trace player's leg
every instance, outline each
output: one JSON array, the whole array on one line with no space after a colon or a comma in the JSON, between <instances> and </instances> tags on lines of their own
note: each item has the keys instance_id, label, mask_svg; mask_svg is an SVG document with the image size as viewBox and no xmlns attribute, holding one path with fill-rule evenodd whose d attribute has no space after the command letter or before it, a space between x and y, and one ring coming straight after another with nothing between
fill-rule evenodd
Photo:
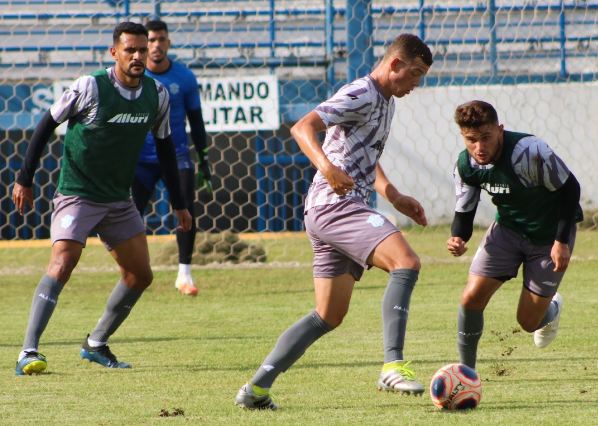
<instances>
[{"instance_id":1,"label":"player's leg","mask_svg":"<svg viewBox=\"0 0 598 426\"><path fill-rule=\"evenodd\" d=\"M457 322L458 335L457 342L457 346L459 354L460 362L474 369L476 365L478 344L483 332L484 324L484 310L493 295L502 285L504 281L501 279L481 276L473 274L469 274L466 286L462 293Z\"/></svg>"},{"instance_id":2,"label":"player's leg","mask_svg":"<svg viewBox=\"0 0 598 426\"><path fill-rule=\"evenodd\" d=\"M266 408L274 410L278 408L272 401L269 392L274 380L294 364L316 340L340 325L348 310L354 283L363 274L363 267L322 240L320 236L334 238L334 233L341 231L335 226L320 226L315 216L324 217L325 213L317 214L317 210L326 210L315 208L310 210L306 216L305 224L314 250L314 285L317 308L295 323L280 336L274 348L262 364L250 382L243 386L237 395L235 404L245 408L260 409Z\"/></svg>"},{"instance_id":3,"label":"player's leg","mask_svg":"<svg viewBox=\"0 0 598 426\"><path fill-rule=\"evenodd\" d=\"M488 229L475 255L470 267L467 284L461 295L461 303L459 308L457 326L458 330L457 345L460 362L474 369L476 365L478 344L483 332L484 322L483 312L492 296L504 282L516 276L524 257L519 247L521 236L507 228L502 227L494 222Z\"/></svg>"},{"instance_id":4,"label":"player's leg","mask_svg":"<svg viewBox=\"0 0 598 426\"><path fill-rule=\"evenodd\" d=\"M47 365L46 358L38 352L39 341L48 324L57 304L60 293L70 277L72 271L80 258L83 246L80 242L69 240L62 240L53 243L50 261L46 273L41 279L34 293L25 337L21 353L19 355L16 370L17 375L40 373L46 369Z\"/></svg>"},{"instance_id":5,"label":"player's leg","mask_svg":"<svg viewBox=\"0 0 598 426\"><path fill-rule=\"evenodd\" d=\"M340 325L348 310L355 279L352 274L348 273L332 278L315 278L314 283L316 302L316 309L295 323L280 336L274 348L264 361L250 382L242 388L237 396L235 404L247 408L277 408L269 396L269 391L275 379L282 373L288 370L306 351L316 340Z\"/></svg>"},{"instance_id":6,"label":"player's leg","mask_svg":"<svg viewBox=\"0 0 598 426\"><path fill-rule=\"evenodd\" d=\"M523 267L523 286L517 314L517 319L522 328L528 332L534 332L534 341L537 347L544 347L551 343L556 337L563 305L563 297L557 292L565 272L554 272L555 265L551 257L551 245L537 247L526 241L524 248L527 255ZM576 227L572 228L569 238L569 251L573 252L576 235Z\"/></svg>"},{"instance_id":7,"label":"player's leg","mask_svg":"<svg viewBox=\"0 0 598 426\"><path fill-rule=\"evenodd\" d=\"M98 221L102 218L106 211L100 204L87 202L79 197L56 194L54 201L54 211L51 225L52 251L46 274L42 277L34 293L26 334L21 353L19 355L15 372L18 375L39 373L45 370L47 363L45 357L38 352L39 341L47 326L57 304L59 296L64 286L70 278L72 272L79 260L87 237Z\"/></svg>"},{"instance_id":8,"label":"player's leg","mask_svg":"<svg viewBox=\"0 0 598 426\"><path fill-rule=\"evenodd\" d=\"M132 197L136 207L140 215L144 216L145 211L150 199L154 192L157 183L161 177L161 170L158 163L147 163L139 162L137 165L131 191Z\"/></svg>"},{"instance_id":9,"label":"player's leg","mask_svg":"<svg viewBox=\"0 0 598 426\"><path fill-rule=\"evenodd\" d=\"M186 295L196 295L198 292L191 274L191 264L197 230L194 211L195 191L195 174L193 169L179 169L179 173L182 191L186 202L186 207L192 216L191 229L186 232L177 231L176 235L179 254L179 270L177 278L175 282L175 287Z\"/></svg>"},{"instance_id":10,"label":"player's leg","mask_svg":"<svg viewBox=\"0 0 598 426\"><path fill-rule=\"evenodd\" d=\"M390 273L389 281L382 300L382 313L384 348L384 364L377 386L382 390L422 395L424 387L415 380L414 373L407 365L411 362L404 361L403 350L411 296L418 277L421 265L418 257L400 232L393 232L377 245L368 258L366 262Z\"/></svg>"},{"instance_id":11,"label":"player's leg","mask_svg":"<svg viewBox=\"0 0 598 426\"><path fill-rule=\"evenodd\" d=\"M98 234L113 257L119 265L121 272L121 277L108 299L105 310L96 327L84 342L81 351L81 357L111 368L130 368L129 364L118 361L107 345L108 340L126 319L146 288L150 285L153 279L145 229L132 200L115 203L111 203L111 209L109 215L97 226Z\"/></svg>"},{"instance_id":12,"label":"player's leg","mask_svg":"<svg viewBox=\"0 0 598 426\"><path fill-rule=\"evenodd\" d=\"M551 296L542 296L533 293L526 288L523 288L520 297L517 313L517 321L526 332L531 333L543 327L554 320L562 305L562 298L559 304L559 298L555 299Z\"/></svg>"}]
</instances>

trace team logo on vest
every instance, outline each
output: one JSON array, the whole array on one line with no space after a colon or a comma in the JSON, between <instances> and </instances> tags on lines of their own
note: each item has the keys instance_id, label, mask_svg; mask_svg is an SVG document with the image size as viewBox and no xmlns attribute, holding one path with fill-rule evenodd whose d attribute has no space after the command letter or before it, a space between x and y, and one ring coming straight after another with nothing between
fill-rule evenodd
<instances>
[{"instance_id":1,"label":"team logo on vest","mask_svg":"<svg viewBox=\"0 0 598 426\"><path fill-rule=\"evenodd\" d=\"M383 226L384 222L384 220L381 215L377 214L371 214L367 220L368 221L365 222L370 224L374 227L379 227Z\"/></svg>"},{"instance_id":2,"label":"team logo on vest","mask_svg":"<svg viewBox=\"0 0 598 426\"><path fill-rule=\"evenodd\" d=\"M149 113L138 113L134 115L127 113L120 113L111 118L107 123L122 123L124 124L129 123L133 124L138 123L138 124L147 123L149 119Z\"/></svg>"},{"instance_id":3,"label":"team logo on vest","mask_svg":"<svg viewBox=\"0 0 598 426\"><path fill-rule=\"evenodd\" d=\"M506 184L496 184L484 183L480 186L484 189L489 193L494 194L508 194L510 193L510 189L508 185Z\"/></svg>"}]
</instances>

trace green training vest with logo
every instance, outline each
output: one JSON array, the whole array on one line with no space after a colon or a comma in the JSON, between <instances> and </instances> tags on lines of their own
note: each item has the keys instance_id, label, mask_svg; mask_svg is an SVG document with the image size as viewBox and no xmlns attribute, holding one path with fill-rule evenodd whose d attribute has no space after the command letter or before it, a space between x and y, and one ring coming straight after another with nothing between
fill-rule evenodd
<instances>
[{"instance_id":1,"label":"green training vest with logo","mask_svg":"<svg viewBox=\"0 0 598 426\"><path fill-rule=\"evenodd\" d=\"M491 194L493 204L497 206L495 221L504 226L514 230L536 245L550 245L554 243L560 216L560 194L556 191L551 191L543 186L528 188L522 184L513 168L511 159L514 148L520 139L531 135L516 132L504 131L504 141L501 155L498 161L490 169L480 169L471 167L469 154L467 150L461 152L458 159L458 171L462 181L469 186L482 188ZM581 221L581 209L578 205L575 222Z\"/></svg>"},{"instance_id":2,"label":"green training vest with logo","mask_svg":"<svg viewBox=\"0 0 598 426\"><path fill-rule=\"evenodd\" d=\"M101 69L90 74L95 78L98 88L98 114L91 123L83 124L75 117L70 118L64 143L62 165L57 191L66 195L77 195L102 204L130 199L130 191L138 158L146 137L156 119L159 109L156 83L151 77L143 76L142 94L135 100L125 99L113 85L109 78L106 69Z\"/></svg>"}]
</instances>

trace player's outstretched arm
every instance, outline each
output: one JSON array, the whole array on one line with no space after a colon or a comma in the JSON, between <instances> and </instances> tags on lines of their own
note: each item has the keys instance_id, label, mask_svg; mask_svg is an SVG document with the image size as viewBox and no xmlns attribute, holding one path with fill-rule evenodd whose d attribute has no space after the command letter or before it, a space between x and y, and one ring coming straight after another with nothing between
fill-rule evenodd
<instances>
[{"instance_id":1,"label":"player's outstretched arm","mask_svg":"<svg viewBox=\"0 0 598 426\"><path fill-rule=\"evenodd\" d=\"M28 203L30 208L33 208L33 193L32 186L35 172L39 163L40 159L49 139L59 124L53 118L49 110L42 117L36 127L27 149L26 155L13 188L12 199L20 214L24 214L25 206Z\"/></svg>"},{"instance_id":2,"label":"player's outstretched arm","mask_svg":"<svg viewBox=\"0 0 598 426\"><path fill-rule=\"evenodd\" d=\"M418 201L411 197L401 194L391 182L389 181L379 163L376 166L376 179L374 189L383 197L390 202L397 211L410 218L418 224L423 226L427 226L427 220L423 206Z\"/></svg>"},{"instance_id":3,"label":"player's outstretched arm","mask_svg":"<svg viewBox=\"0 0 598 426\"><path fill-rule=\"evenodd\" d=\"M324 176L335 193L339 195L344 195L351 191L354 185L353 178L336 166L327 158L317 137L317 133L325 130L326 126L318 114L313 110L296 123L291 129L291 134L295 139L303 153L309 158L312 163Z\"/></svg>"}]
</instances>

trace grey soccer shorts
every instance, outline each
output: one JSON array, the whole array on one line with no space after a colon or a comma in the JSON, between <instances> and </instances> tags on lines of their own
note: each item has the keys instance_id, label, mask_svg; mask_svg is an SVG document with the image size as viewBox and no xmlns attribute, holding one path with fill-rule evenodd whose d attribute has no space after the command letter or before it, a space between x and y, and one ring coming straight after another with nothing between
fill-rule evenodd
<instances>
[{"instance_id":1,"label":"grey soccer shorts","mask_svg":"<svg viewBox=\"0 0 598 426\"><path fill-rule=\"evenodd\" d=\"M533 293L543 297L552 297L557 291L565 272L554 272L554 264L550 255L553 245L539 246L535 245L515 231L497 223L493 222L488 229L475 255L469 270L469 274L499 279L504 281L517 277L519 268L523 263L523 286ZM568 245L572 253L576 235L576 225L571 232Z\"/></svg>"},{"instance_id":2,"label":"grey soccer shorts","mask_svg":"<svg viewBox=\"0 0 598 426\"><path fill-rule=\"evenodd\" d=\"M371 268L367 263L367 259L374 249L385 239L392 234L400 231L389 220L357 198L347 198L333 204L313 207L305 213L304 223L314 251L313 272L314 278L331 278L350 273L359 281L365 268Z\"/></svg>"},{"instance_id":3,"label":"grey soccer shorts","mask_svg":"<svg viewBox=\"0 0 598 426\"><path fill-rule=\"evenodd\" d=\"M117 245L145 231L145 227L140 215L131 199L123 201L108 203L97 203L83 197L56 193L53 200L54 206L51 223L51 234L52 244L59 240L72 240L80 242L85 246L88 237L93 231L97 233L107 250L111 250Z\"/></svg>"}]
</instances>

